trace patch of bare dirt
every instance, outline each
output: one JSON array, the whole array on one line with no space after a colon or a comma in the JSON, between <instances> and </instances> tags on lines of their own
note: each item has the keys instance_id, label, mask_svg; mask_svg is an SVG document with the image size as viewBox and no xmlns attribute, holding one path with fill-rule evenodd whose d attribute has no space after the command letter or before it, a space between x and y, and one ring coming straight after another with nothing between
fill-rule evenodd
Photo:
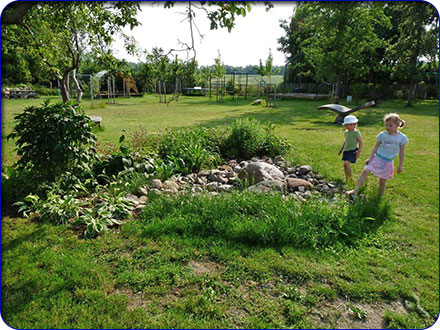
<instances>
[{"instance_id":1,"label":"patch of bare dirt","mask_svg":"<svg viewBox=\"0 0 440 330\"><path fill-rule=\"evenodd\" d=\"M318 327L323 324L332 326L330 327L341 329L382 329L385 327L384 320L384 315L385 311L389 310L399 314L406 314L407 312L405 308L401 302L396 301L389 303L352 303L339 299L335 299L334 301L324 303L314 311L312 319Z\"/></svg>"},{"instance_id":2,"label":"patch of bare dirt","mask_svg":"<svg viewBox=\"0 0 440 330\"><path fill-rule=\"evenodd\" d=\"M222 270L222 266L220 264L212 262L213 261L195 261L193 260L188 262L187 266L195 275L200 276L207 274L209 275L213 275L220 272Z\"/></svg>"},{"instance_id":3,"label":"patch of bare dirt","mask_svg":"<svg viewBox=\"0 0 440 330\"><path fill-rule=\"evenodd\" d=\"M133 290L126 288L119 288L121 289L116 289L113 294L120 295L124 295L128 297L128 304L127 308L128 310L132 310L137 308L141 308L145 306L146 306L149 301L149 300L144 297L142 293L137 293L133 292Z\"/></svg>"}]
</instances>

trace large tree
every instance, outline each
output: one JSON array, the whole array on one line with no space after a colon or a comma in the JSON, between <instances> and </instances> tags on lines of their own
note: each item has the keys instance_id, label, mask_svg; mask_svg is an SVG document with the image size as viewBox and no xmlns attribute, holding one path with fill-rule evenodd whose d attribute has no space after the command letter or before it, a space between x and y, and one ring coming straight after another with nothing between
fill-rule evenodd
<instances>
[{"instance_id":1,"label":"large tree","mask_svg":"<svg viewBox=\"0 0 440 330\"><path fill-rule=\"evenodd\" d=\"M298 10L299 7L304 5L304 2L298 2L291 18L290 21L282 20L279 25L284 29L285 34L277 40L280 45L278 49L285 54L287 66L285 77L285 82L298 82L300 85L304 77L309 77L313 78L316 76L314 67L306 61L302 46L303 41L307 39L309 33L303 23L304 19L307 14L307 11L302 9Z\"/></svg>"},{"instance_id":2,"label":"large tree","mask_svg":"<svg viewBox=\"0 0 440 330\"><path fill-rule=\"evenodd\" d=\"M436 10L431 4L424 2L398 2L394 4L390 4L393 8L395 13L399 15L400 19L397 26L398 34L396 40L388 50L388 55L394 61L393 70L394 75L401 80L408 83L408 99L407 106L411 106L417 81L420 77L421 70L424 61L430 60L432 68L436 68L436 61L438 57L438 15Z\"/></svg>"},{"instance_id":3,"label":"large tree","mask_svg":"<svg viewBox=\"0 0 440 330\"><path fill-rule=\"evenodd\" d=\"M283 24L288 35L281 39L281 50L287 53L291 62L296 58L303 60L302 69L307 68L314 75L316 80L328 79L336 83L336 100L340 95L340 89L341 81L350 82L358 79L370 71L366 61L380 48L387 42L379 38L375 32L377 26L389 26L389 19L383 14L383 6L368 2L309 2L298 6L290 25Z\"/></svg>"},{"instance_id":4,"label":"large tree","mask_svg":"<svg viewBox=\"0 0 440 330\"><path fill-rule=\"evenodd\" d=\"M75 75L83 56L86 51L97 53L106 53L114 37L119 34L126 37L122 32L122 28L128 25L131 29L139 24L135 17L139 9L139 2L116 2L87 1L63 2L23 2L17 1L6 7L3 13L1 23L3 47L19 47L30 54L38 56L50 69L53 75L59 80L62 98L64 102L69 101L69 76L71 75L78 91L79 101L82 94L80 87ZM127 46L131 48L132 44L128 42Z\"/></svg>"}]
</instances>

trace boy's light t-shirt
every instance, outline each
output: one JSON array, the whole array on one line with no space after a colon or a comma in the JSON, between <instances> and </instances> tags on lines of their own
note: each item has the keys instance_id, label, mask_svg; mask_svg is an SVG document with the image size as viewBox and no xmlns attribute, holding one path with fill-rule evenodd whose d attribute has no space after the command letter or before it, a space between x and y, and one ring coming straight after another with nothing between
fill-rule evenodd
<instances>
[{"instance_id":1,"label":"boy's light t-shirt","mask_svg":"<svg viewBox=\"0 0 440 330\"><path fill-rule=\"evenodd\" d=\"M409 142L407 136L400 132L396 135L390 135L386 130L377 135L377 139L381 142L379 147L376 153L381 157L390 160L394 159L397 155L400 149L400 146L405 144Z\"/></svg>"},{"instance_id":2,"label":"boy's light t-shirt","mask_svg":"<svg viewBox=\"0 0 440 330\"><path fill-rule=\"evenodd\" d=\"M359 131L355 129L352 131L347 130L344 132L345 136L345 142L344 151L348 151L355 150L358 146L358 142L357 137L360 137L361 135L360 131Z\"/></svg>"}]
</instances>

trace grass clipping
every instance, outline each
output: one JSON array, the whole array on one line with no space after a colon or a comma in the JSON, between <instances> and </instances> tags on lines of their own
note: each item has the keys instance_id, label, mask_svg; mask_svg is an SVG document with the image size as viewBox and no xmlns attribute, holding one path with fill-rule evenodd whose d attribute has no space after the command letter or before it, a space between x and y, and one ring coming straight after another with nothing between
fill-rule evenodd
<instances>
[{"instance_id":1,"label":"grass clipping","mask_svg":"<svg viewBox=\"0 0 440 330\"><path fill-rule=\"evenodd\" d=\"M202 195L194 196L186 195L175 197L153 199L143 211L140 217L139 225L144 235L153 236L176 234L186 236L217 237L224 239L252 245L271 246L288 246L300 248L315 248L331 246L337 243L352 244L367 233L375 230L386 220L391 217L391 208L388 201L372 194L362 195L353 204L344 199L331 203L327 200L311 199L305 202L299 202L294 199L284 198L280 195L272 195L247 192L235 192L218 196Z\"/></svg>"}]
</instances>

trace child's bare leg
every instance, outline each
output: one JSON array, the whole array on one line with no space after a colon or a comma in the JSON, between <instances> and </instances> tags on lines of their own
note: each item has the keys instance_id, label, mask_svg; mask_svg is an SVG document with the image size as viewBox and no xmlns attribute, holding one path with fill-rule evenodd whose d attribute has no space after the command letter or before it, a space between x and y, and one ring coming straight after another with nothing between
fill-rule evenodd
<instances>
[{"instance_id":1,"label":"child's bare leg","mask_svg":"<svg viewBox=\"0 0 440 330\"><path fill-rule=\"evenodd\" d=\"M386 185L386 181L388 180L380 178L379 179L379 192L380 196L383 196L385 192Z\"/></svg>"},{"instance_id":2,"label":"child's bare leg","mask_svg":"<svg viewBox=\"0 0 440 330\"><path fill-rule=\"evenodd\" d=\"M347 181L353 180L352 179L352 172L351 165L350 161L344 161L344 169L346 180Z\"/></svg>"},{"instance_id":3,"label":"child's bare leg","mask_svg":"<svg viewBox=\"0 0 440 330\"><path fill-rule=\"evenodd\" d=\"M354 189L346 192L347 195L351 195L356 194L359 189L362 185L366 179L368 175L370 172L370 170L366 169L364 169L359 177L357 181Z\"/></svg>"}]
</instances>

